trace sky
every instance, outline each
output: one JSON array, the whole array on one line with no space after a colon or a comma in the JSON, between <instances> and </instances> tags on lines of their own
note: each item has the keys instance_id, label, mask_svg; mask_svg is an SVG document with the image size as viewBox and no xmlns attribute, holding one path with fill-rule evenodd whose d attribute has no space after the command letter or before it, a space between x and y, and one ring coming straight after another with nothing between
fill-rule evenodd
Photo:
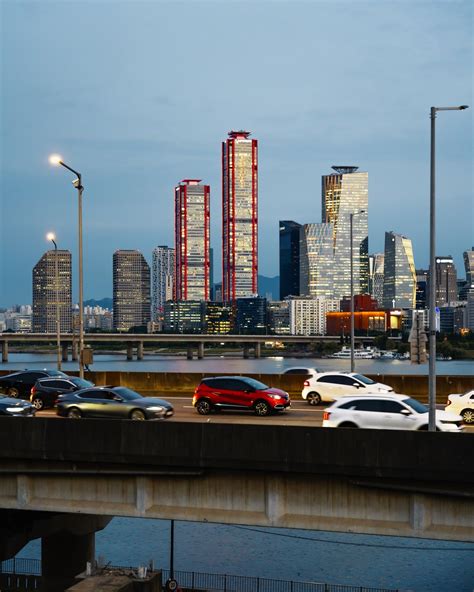
<instances>
[{"instance_id":1,"label":"sky","mask_svg":"<svg viewBox=\"0 0 474 592\"><path fill-rule=\"evenodd\" d=\"M0 111L0 307L32 302L31 268L52 245L45 238L47 231L55 231L59 248L71 250L77 278L77 194L69 171L48 165L49 153L60 153L66 163L83 174L84 298L100 298L112 296L112 253L117 249L139 249L151 265L153 247L174 244L173 188L183 178L198 178L211 185L211 245L214 249L215 281L221 276L221 143L232 129L248 129L259 142L259 274L278 275L278 220L290 219L302 223L321 222L321 176L332 172L331 165L353 165L369 173L369 253L383 251L385 231L393 230L412 239L416 267L429 266L429 207L430 107L469 104L470 110L439 113L436 122L436 152L437 254L454 256L460 278L464 276L462 253L474 245L473 187L473 9L471 0L270 1L201 1L31 0L0 0L1 101Z\"/></svg>"}]
</instances>

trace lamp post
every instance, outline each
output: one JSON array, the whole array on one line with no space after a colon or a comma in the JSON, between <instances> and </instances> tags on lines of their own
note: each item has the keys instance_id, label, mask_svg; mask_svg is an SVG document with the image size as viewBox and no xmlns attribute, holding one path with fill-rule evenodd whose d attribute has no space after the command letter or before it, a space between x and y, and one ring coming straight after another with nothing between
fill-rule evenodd
<instances>
[{"instance_id":1,"label":"lamp post","mask_svg":"<svg viewBox=\"0 0 474 592\"><path fill-rule=\"evenodd\" d=\"M354 355L355 345L354 300L354 289L353 266L353 217L359 214L365 213L365 209L349 213L350 221L350 322L350 343L351 353L350 360L351 372L355 372L355 359Z\"/></svg>"},{"instance_id":2,"label":"lamp post","mask_svg":"<svg viewBox=\"0 0 474 592\"><path fill-rule=\"evenodd\" d=\"M59 283L59 272L58 251L54 233L47 233L47 239L51 241L54 245L55 259L55 288L56 310L56 330L57 352L57 366L58 370L61 370L61 351L60 328L60 311L59 294L60 290Z\"/></svg>"},{"instance_id":3,"label":"lamp post","mask_svg":"<svg viewBox=\"0 0 474 592\"><path fill-rule=\"evenodd\" d=\"M435 267L436 263L435 258L436 245L435 232L436 228L435 223L436 219L435 214L435 127L436 113L439 111L447 111L464 110L469 107L466 105L451 107L431 107L430 113L431 125L431 143L430 166L430 258L429 275L430 279L429 300L429 382L428 386L429 392L429 431L436 431L436 278Z\"/></svg>"},{"instance_id":4,"label":"lamp post","mask_svg":"<svg viewBox=\"0 0 474 592\"><path fill-rule=\"evenodd\" d=\"M84 345L84 328L83 305L83 252L82 229L82 196L83 190L81 174L63 162L61 155L54 154L49 157L50 164L57 166L62 166L75 174L77 178L73 182L74 187L78 190L78 236L79 282L79 377L84 378L84 361L83 357Z\"/></svg>"}]
</instances>

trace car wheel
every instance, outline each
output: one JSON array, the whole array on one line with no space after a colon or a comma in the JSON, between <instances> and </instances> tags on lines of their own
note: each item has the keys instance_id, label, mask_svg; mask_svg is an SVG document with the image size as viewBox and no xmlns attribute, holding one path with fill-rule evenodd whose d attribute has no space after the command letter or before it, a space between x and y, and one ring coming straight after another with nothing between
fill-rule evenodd
<instances>
[{"instance_id":1,"label":"car wheel","mask_svg":"<svg viewBox=\"0 0 474 592\"><path fill-rule=\"evenodd\" d=\"M78 419L82 418L82 413L79 408L73 407L67 411L67 417L73 419Z\"/></svg>"},{"instance_id":2,"label":"car wheel","mask_svg":"<svg viewBox=\"0 0 474 592\"><path fill-rule=\"evenodd\" d=\"M343 422L343 423L339 425L339 427L344 428L356 428L360 427L351 422Z\"/></svg>"},{"instance_id":3,"label":"car wheel","mask_svg":"<svg viewBox=\"0 0 474 592\"><path fill-rule=\"evenodd\" d=\"M254 411L257 416L265 416L269 415L271 411L271 407L270 406L267 402L263 400L260 400L255 403L254 407Z\"/></svg>"},{"instance_id":4,"label":"car wheel","mask_svg":"<svg viewBox=\"0 0 474 592\"><path fill-rule=\"evenodd\" d=\"M146 419L145 413L141 410L139 409L135 409L131 411L130 415L130 419L134 420L138 420L141 421Z\"/></svg>"},{"instance_id":5,"label":"car wheel","mask_svg":"<svg viewBox=\"0 0 474 592\"><path fill-rule=\"evenodd\" d=\"M44 403L42 399L38 397L36 397L32 402L33 406L38 410L42 410L44 407Z\"/></svg>"},{"instance_id":6,"label":"car wheel","mask_svg":"<svg viewBox=\"0 0 474 592\"><path fill-rule=\"evenodd\" d=\"M7 394L11 397L17 398L19 395L19 390L15 387L9 387L7 390Z\"/></svg>"},{"instance_id":7,"label":"car wheel","mask_svg":"<svg viewBox=\"0 0 474 592\"><path fill-rule=\"evenodd\" d=\"M206 399L201 399L197 402L196 407L196 409L198 413L202 415L207 415L211 413L212 407L211 402Z\"/></svg>"},{"instance_id":8,"label":"car wheel","mask_svg":"<svg viewBox=\"0 0 474 592\"><path fill-rule=\"evenodd\" d=\"M322 400L320 395L316 392L310 392L307 396L307 401L309 405L311 405L315 406L320 404Z\"/></svg>"},{"instance_id":9,"label":"car wheel","mask_svg":"<svg viewBox=\"0 0 474 592\"><path fill-rule=\"evenodd\" d=\"M461 413L462 418L465 424L470 424L474 423L474 410L472 409L464 409Z\"/></svg>"}]
</instances>

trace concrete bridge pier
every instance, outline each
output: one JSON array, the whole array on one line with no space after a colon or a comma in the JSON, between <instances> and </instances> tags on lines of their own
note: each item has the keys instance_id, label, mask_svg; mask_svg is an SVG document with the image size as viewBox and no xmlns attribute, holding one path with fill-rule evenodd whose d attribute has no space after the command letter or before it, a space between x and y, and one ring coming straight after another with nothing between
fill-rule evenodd
<instances>
[{"instance_id":1,"label":"concrete bridge pier","mask_svg":"<svg viewBox=\"0 0 474 592\"><path fill-rule=\"evenodd\" d=\"M249 359L249 346L248 344L244 344L243 349L243 358L245 359Z\"/></svg>"},{"instance_id":2,"label":"concrete bridge pier","mask_svg":"<svg viewBox=\"0 0 474 592\"><path fill-rule=\"evenodd\" d=\"M255 344L254 355L256 359L262 358L261 357L261 344L260 342L256 342Z\"/></svg>"},{"instance_id":3,"label":"concrete bridge pier","mask_svg":"<svg viewBox=\"0 0 474 592\"><path fill-rule=\"evenodd\" d=\"M4 340L6 341L2 342L2 363L4 362L8 362L8 341Z\"/></svg>"},{"instance_id":4,"label":"concrete bridge pier","mask_svg":"<svg viewBox=\"0 0 474 592\"><path fill-rule=\"evenodd\" d=\"M192 360L193 358L193 349L191 345L188 345L187 350L187 358L188 360Z\"/></svg>"},{"instance_id":5,"label":"concrete bridge pier","mask_svg":"<svg viewBox=\"0 0 474 592\"><path fill-rule=\"evenodd\" d=\"M203 359L204 357L204 342L199 342L198 345L198 353L197 355L198 359Z\"/></svg>"},{"instance_id":6,"label":"concrete bridge pier","mask_svg":"<svg viewBox=\"0 0 474 592\"><path fill-rule=\"evenodd\" d=\"M63 362L67 362L68 360L68 344L66 343L62 343L61 346L62 356L62 360Z\"/></svg>"},{"instance_id":7,"label":"concrete bridge pier","mask_svg":"<svg viewBox=\"0 0 474 592\"><path fill-rule=\"evenodd\" d=\"M127 342L127 352L126 359L129 360L133 360L133 342Z\"/></svg>"},{"instance_id":8,"label":"concrete bridge pier","mask_svg":"<svg viewBox=\"0 0 474 592\"><path fill-rule=\"evenodd\" d=\"M74 340L72 343L72 361L78 361L78 345L77 341Z\"/></svg>"},{"instance_id":9,"label":"concrete bridge pier","mask_svg":"<svg viewBox=\"0 0 474 592\"><path fill-rule=\"evenodd\" d=\"M139 341L137 345L137 360L142 360L144 356L144 346L143 341Z\"/></svg>"}]
</instances>

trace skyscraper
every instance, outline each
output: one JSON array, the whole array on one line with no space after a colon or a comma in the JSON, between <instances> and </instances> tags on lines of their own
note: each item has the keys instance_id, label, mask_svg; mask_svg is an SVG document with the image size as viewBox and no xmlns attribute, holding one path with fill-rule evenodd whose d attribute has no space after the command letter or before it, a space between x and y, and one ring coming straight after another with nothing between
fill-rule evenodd
<instances>
[{"instance_id":1,"label":"skyscraper","mask_svg":"<svg viewBox=\"0 0 474 592\"><path fill-rule=\"evenodd\" d=\"M442 257L436 257L435 263L436 285L436 302L435 306L441 306L458 300L457 285L457 272L452 256L444 256Z\"/></svg>"},{"instance_id":2,"label":"skyscraper","mask_svg":"<svg viewBox=\"0 0 474 592\"><path fill-rule=\"evenodd\" d=\"M223 205L222 292L224 301L232 301L238 298L251 296L257 294L258 288L258 142L254 139L249 139L250 131L231 131L227 140L222 143L222 195Z\"/></svg>"},{"instance_id":3,"label":"skyscraper","mask_svg":"<svg viewBox=\"0 0 474 592\"><path fill-rule=\"evenodd\" d=\"M150 267L141 253L135 250L116 250L113 255L113 325L115 330L126 331L133 327L142 327L147 325L151 318L150 295Z\"/></svg>"},{"instance_id":4,"label":"skyscraper","mask_svg":"<svg viewBox=\"0 0 474 592\"><path fill-rule=\"evenodd\" d=\"M57 307L56 303L59 302L60 333L70 333L72 329L72 292L71 253L66 250L48 250L41 258L33 269L32 277L33 299L33 311L32 328L33 332L55 333L57 327L56 323ZM56 275L56 257L58 274Z\"/></svg>"},{"instance_id":5,"label":"skyscraper","mask_svg":"<svg viewBox=\"0 0 474 592\"><path fill-rule=\"evenodd\" d=\"M474 287L474 246L472 249L463 253L463 257L466 276L466 282L469 288Z\"/></svg>"},{"instance_id":6,"label":"skyscraper","mask_svg":"<svg viewBox=\"0 0 474 592\"><path fill-rule=\"evenodd\" d=\"M376 253L369 256L369 294L376 299L379 305L381 305L383 300L384 269L384 253Z\"/></svg>"},{"instance_id":7,"label":"skyscraper","mask_svg":"<svg viewBox=\"0 0 474 592\"><path fill-rule=\"evenodd\" d=\"M158 246L153 250L152 257L152 319L156 322L162 322L164 313L164 303L173 298L175 258L175 251L172 247L164 246Z\"/></svg>"},{"instance_id":8,"label":"skyscraper","mask_svg":"<svg viewBox=\"0 0 474 592\"><path fill-rule=\"evenodd\" d=\"M403 308L415 309L416 305L416 291L417 281L411 240L399 234L390 231L385 233L384 272L383 306L386 308L392 308L396 307Z\"/></svg>"},{"instance_id":9,"label":"skyscraper","mask_svg":"<svg viewBox=\"0 0 474 592\"><path fill-rule=\"evenodd\" d=\"M300 295L304 296L332 298L334 293L334 278L333 274L334 268L333 243L333 225L324 223L311 223L300 226Z\"/></svg>"},{"instance_id":10,"label":"skyscraper","mask_svg":"<svg viewBox=\"0 0 474 592\"><path fill-rule=\"evenodd\" d=\"M329 174L322 177L322 222L332 224L333 230L333 250L334 254L333 275L334 297L340 299L350 294L350 214L358 214L353 216L353 262L354 294L368 292L368 172L357 172L358 167L350 166L333 166L335 173Z\"/></svg>"},{"instance_id":11,"label":"skyscraper","mask_svg":"<svg viewBox=\"0 0 474 592\"><path fill-rule=\"evenodd\" d=\"M210 292L210 189L209 185L201 185L199 179L184 179L175 188L175 300L208 300Z\"/></svg>"},{"instance_id":12,"label":"skyscraper","mask_svg":"<svg viewBox=\"0 0 474 592\"><path fill-rule=\"evenodd\" d=\"M279 222L279 260L280 282L280 299L282 300L289 295L298 296L300 293L300 231L301 225L293 221L284 220Z\"/></svg>"}]
</instances>

